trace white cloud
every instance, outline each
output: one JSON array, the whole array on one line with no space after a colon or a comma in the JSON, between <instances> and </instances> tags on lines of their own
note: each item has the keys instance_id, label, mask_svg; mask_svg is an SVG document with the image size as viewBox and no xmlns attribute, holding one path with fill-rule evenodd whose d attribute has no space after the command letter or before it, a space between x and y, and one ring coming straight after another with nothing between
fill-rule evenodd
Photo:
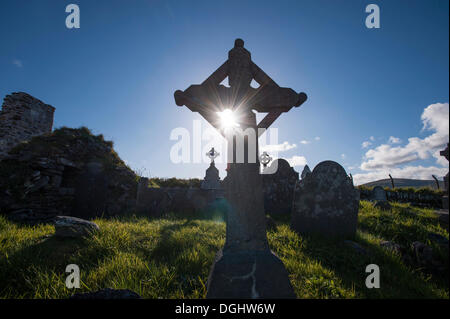
<instances>
[{"instance_id":1,"label":"white cloud","mask_svg":"<svg viewBox=\"0 0 450 319\"><path fill-rule=\"evenodd\" d=\"M23 67L23 65L22 61L18 59L14 59L12 62L12 64L13 64L18 67L21 68Z\"/></svg>"},{"instance_id":2,"label":"white cloud","mask_svg":"<svg viewBox=\"0 0 450 319\"><path fill-rule=\"evenodd\" d=\"M449 103L438 103L427 106L422 114L421 118L423 122L423 130L435 131L432 134L422 139L417 137L408 138L408 143L404 146L400 146L394 147L388 144L383 144L373 149L368 150L365 155L365 160L361 165L361 170L375 170L385 168L391 168L403 164L409 163L414 161L427 159L431 155L435 157L440 164L444 162L437 157L437 150L444 148L449 139Z\"/></svg>"},{"instance_id":3,"label":"white cloud","mask_svg":"<svg viewBox=\"0 0 450 319\"><path fill-rule=\"evenodd\" d=\"M286 158L286 159L292 167L297 166L305 166L307 163L307 161L305 157L303 156L294 156L290 158Z\"/></svg>"},{"instance_id":4,"label":"white cloud","mask_svg":"<svg viewBox=\"0 0 450 319\"><path fill-rule=\"evenodd\" d=\"M370 136L370 138L368 138L372 141L376 141L375 140L374 136Z\"/></svg>"},{"instance_id":5,"label":"white cloud","mask_svg":"<svg viewBox=\"0 0 450 319\"><path fill-rule=\"evenodd\" d=\"M346 155L345 154L341 154L341 158L344 159L346 158Z\"/></svg>"},{"instance_id":6,"label":"white cloud","mask_svg":"<svg viewBox=\"0 0 450 319\"><path fill-rule=\"evenodd\" d=\"M390 136L389 139L389 143L394 144L398 144L402 142L401 139L396 137Z\"/></svg>"},{"instance_id":7,"label":"white cloud","mask_svg":"<svg viewBox=\"0 0 450 319\"><path fill-rule=\"evenodd\" d=\"M261 151L272 152L281 152L290 150L295 148L298 146L295 144L290 144L286 141L280 144L264 145L263 145L260 147Z\"/></svg>"},{"instance_id":8,"label":"white cloud","mask_svg":"<svg viewBox=\"0 0 450 319\"><path fill-rule=\"evenodd\" d=\"M400 146L391 145L401 143L400 139L392 136L388 139L390 144L383 144L367 151L363 159L360 169L367 172L353 175L354 179L356 185L362 184L376 180L388 178L389 173L395 178L405 178L427 180L432 179L432 174L442 178L448 171L448 161L440 155L440 150L444 149L449 140L449 103L436 103L425 108L421 116L423 124L422 131L430 131L429 135L423 138L415 137L409 137L406 145ZM424 160L430 158L430 156L435 157L437 166L433 166L425 167L421 165L404 165L419 160Z\"/></svg>"},{"instance_id":9,"label":"white cloud","mask_svg":"<svg viewBox=\"0 0 450 319\"><path fill-rule=\"evenodd\" d=\"M364 141L362 144L362 148L366 148L370 146L372 143L369 141Z\"/></svg>"},{"instance_id":10,"label":"white cloud","mask_svg":"<svg viewBox=\"0 0 450 319\"><path fill-rule=\"evenodd\" d=\"M299 142L302 143L300 144L306 145L311 143L312 141L307 140L303 140ZM320 141L320 137L317 136L315 137L314 138L315 141Z\"/></svg>"},{"instance_id":11,"label":"white cloud","mask_svg":"<svg viewBox=\"0 0 450 319\"><path fill-rule=\"evenodd\" d=\"M448 167L434 167L436 166L425 167L420 165L418 166L408 166L400 168L383 169L375 170L371 172L358 174L353 174L355 185L358 185L382 179L386 179L389 178L388 174L391 174L394 179L397 178L420 179L421 180L432 180L432 175L436 175L438 178L444 176L448 171Z\"/></svg>"},{"instance_id":12,"label":"white cloud","mask_svg":"<svg viewBox=\"0 0 450 319\"><path fill-rule=\"evenodd\" d=\"M438 149L433 153L433 157L437 158L436 159L436 163L440 165L445 167L449 167L449 162L445 157L440 155L440 149Z\"/></svg>"}]
</instances>

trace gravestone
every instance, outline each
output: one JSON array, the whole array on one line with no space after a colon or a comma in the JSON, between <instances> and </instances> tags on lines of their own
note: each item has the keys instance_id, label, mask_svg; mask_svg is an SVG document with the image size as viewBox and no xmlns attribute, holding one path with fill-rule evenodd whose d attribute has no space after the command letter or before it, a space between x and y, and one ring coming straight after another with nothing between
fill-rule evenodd
<instances>
[{"instance_id":1,"label":"gravestone","mask_svg":"<svg viewBox=\"0 0 450 319\"><path fill-rule=\"evenodd\" d=\"M266 213L277 214L291 213L294 188L299 178L299 174L292 168L286 160L282 159L276 159L265 171L272 172L268 174L263 174L264 204Z\"/></svg>"},{"instance_id":2,"label":"gravestone","mask_svg":"<svg viewBox=\"0 0 450 319\"><path fill-rule=\"evenodd\" d=\"M377 201L387 201L386 191L380 186L375 186L372 190L372 196L371 194L372 200Z\"/></svg>"},{"instance_id":3,"label":"gravestone","mask_svg":"<svg viewBox=\"0 0 450 319\"><path fill-rule=\"evenodd\" d=\"M215 163L211 162L209 167L206 171L206 174L204 179L201 184L201 188L203 189L212 190L221 189L219 173L218 169L215 167Z\"/></svg>"},{"instance_id":4,"label":"gravestone","mask_svg":"<svg viewBox=\"0 0 450 319\"><path fill-rule=\"evenodd\" d=\"M301 179L303 179L309 174L311 174L311 171L308 165L305 165L305 166L301 174Z\"/></svg>"},{"instance_id":5,"label":"gravestone","mask_svg":"<svg viewBox=\"0 0 450 319\"><path fill-rule=\"evenodd\" d=\"M174 95L177 106L186 105L191 111L199 113L228 140L228 161L227 176L223 182L227 205L226 222L226 245L217 254L208 279L207 290L207 298L294 298L295 294L289 280L287 271L280 259L271 252L267 241L262 182L258 152L258 137L284 112L288 112L292 107L301 105L306 99L306 93L297 94L293 89L279 87L271 78L252 61L250 52L244 48L244 40L236 39L234 47L228 54L228 60L200 85L192 85L184 91L177 90ZM236 118L239 128L224 129L217 114L229 108ZM254 111L268 113L258 124ZM261 85L256 89L250 86L252 79ZM228 77L229 88L219 84ZM242 149L236 146L241 141Z\"/></svg>"},{"instance_id":6,"label":"gravestone","mask_svg":"<svg viewBox=\"0 0 450 319\"><path fill-rule=\"evenodd\" d=\"M373 206L376 208L383 210L390 210L391 206L387 199L387 195L386 192L383 187L379 186L375 186L372 190L371 195L371 199L374 201Z\"/></svg>"},{"instance_id":7,"label":"gravestone","mask_svg":"<svg viewBox=\"0 0 450 319\"><path fill-rule=\"evenodd\" d=\"M201 184L201 189L210 190L217 190L221 189L220 179L218 170L215 166L215 164L214 160L219 154L212 148L207 154L207 155L211 160L210 167L206 170L206 174L204 179Z\"/></svg>"},{"instance_id":8,"label":"gravestone","mask_svg":"<svg viewBox=\"0 0 450 319\"><path fill-rule=\"evenodd\" d=\"M319 234L325 237L353 237L356 232L359 203L359 191L355 189L351 180L347 175L343 167L337 163L332 161L325 161L318 164L311 173L307 175L297 183L294 194L294 201L291 220L291 225L294 230L301 234Z\"/></svg>"},{"instance_id":9,"label":"gravestone","mask_svg":"<svg viewBox=\"0 0 450 319\"><path fill-rule=\"evenodd\" d=\"M263 171L265 170L270 161L272 161L272 157L266 152L264 151L260 156L259 158L261 163L263 166Z\"/></svg>"}]
</instances>

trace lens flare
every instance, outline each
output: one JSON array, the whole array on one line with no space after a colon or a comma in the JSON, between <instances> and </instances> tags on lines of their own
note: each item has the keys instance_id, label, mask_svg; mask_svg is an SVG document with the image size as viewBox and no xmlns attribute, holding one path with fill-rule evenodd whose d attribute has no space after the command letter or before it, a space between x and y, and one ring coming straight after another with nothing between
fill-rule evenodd
<instances>
[{"instance_id":1,"label":"lens flare","mask_svg":"<svg viewBox=\"0 0 450 319\"><path fill-rule=\"evenodd\" d=\"M234 113L231 109L225 109L225 110L221 112L217 112L220 118L222 127L225 128L229 128L238 127L240 126L237 121L236 117Z\"/></svg>"}]
</instances>

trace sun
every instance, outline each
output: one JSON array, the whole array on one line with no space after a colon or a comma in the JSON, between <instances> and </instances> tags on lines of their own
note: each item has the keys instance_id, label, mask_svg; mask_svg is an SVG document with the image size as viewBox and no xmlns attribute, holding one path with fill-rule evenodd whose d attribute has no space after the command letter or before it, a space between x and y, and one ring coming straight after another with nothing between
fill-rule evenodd
<instances>
[{"instance_id":1,"label":"sun","mask_svg":"<svg viewBox=\"0 0 450 319\"><path fill-rule=\"evenodd\" d=\"M221 126L224 128L231 128L240 126L237 121L236 117L234 113L231 109L225 109L225 110L221 112L217 112L217 113L219 116L221 122Z\"/></svg>"}]
</instances>

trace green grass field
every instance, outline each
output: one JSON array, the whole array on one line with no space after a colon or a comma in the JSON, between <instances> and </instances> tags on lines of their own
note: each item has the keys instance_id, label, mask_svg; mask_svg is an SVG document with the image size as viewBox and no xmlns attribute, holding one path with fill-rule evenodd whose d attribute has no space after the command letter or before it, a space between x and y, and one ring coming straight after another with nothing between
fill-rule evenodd
<instances>
[{"instance_id":1,"label":"green grass field","mask_svg":"<svg viewBox=\"0 0 450 319\"><path fill-rule=\"evenodd\" d=\"M129 216L116 219L95 219L102 230L90 238L77 240L59 240L52 237L55 228L49 224L32 227L17 225L0 216L0 298L66 298L75 292L65 288L65 269L68 264L76 264L80 267L82 286L77 292L93 291L104 288L131 289L145 298L205 298L207 277L216 252L223 246L225 237L225 224L219 221L171 216L160 219L153 219L137 216ZM276 219L277 225L276 230L267 232L271 248L284 262L298 298L449 298L448 273L448 249L428 240L429 233L440 234L448 239L448 231L440 227L431 210L414 208L404 204L394 204L392 212L383 212L373 208L369 202L361 202L358 231L355 241L366 249L367 254L360 254L341 240L325 239L317 237L302 237L291 230L286 218ZM443 275L430 274L414 265L404 263L399 256L378 246L381 240L390 240L408 248L416 239L430 245L446 267L447 273ZM369 264L377 264L380 268L380 289L368 289L365 285L365 267Z\"/></svg>"}]
</instances>

